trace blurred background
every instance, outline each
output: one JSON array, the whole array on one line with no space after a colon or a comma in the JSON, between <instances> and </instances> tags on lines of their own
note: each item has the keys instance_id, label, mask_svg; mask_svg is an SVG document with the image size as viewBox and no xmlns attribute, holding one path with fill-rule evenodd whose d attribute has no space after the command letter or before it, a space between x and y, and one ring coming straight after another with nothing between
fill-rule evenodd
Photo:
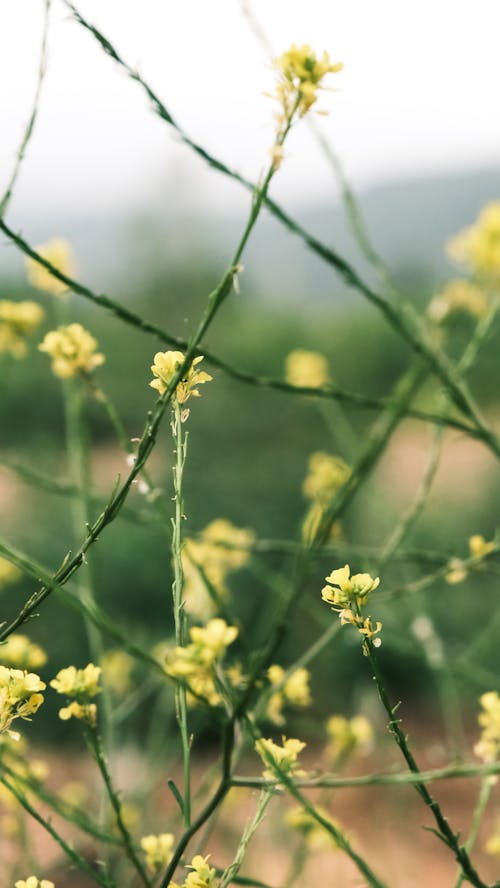
<instances>
[{"instance_id":1,"label":"blurred background","mask_svg":"<svg viewBox=\"0 0 500 888\"><path fill-rule=\"evenodd\" d=\"M446 259L444 242L498 195L500 133L496 112L500 59L496 46L500 11L494 0L472 6L446 0L407 5L393 0L341 3L253 2L186 0L182 3L81 0L80 9L148 81L192 138L253 181L262 173L273 137L272 58L294 42L308 42L346 65L319 104L330 116L317 118L318 128L334 149L357 196L372 243L388 265L400 292L421 309L454 271ZM146 98L59 2L52 5L48 65L35 132L8 213L8 223L35 245L60 236L72 243L80 281L128 306L175 335L187 338L239 240L249 206L248 193L201 162L150 109ZM300 489L312 451L339 453L351 464L375 415L350 408L340 420L337 406L243 385L215 370L215 380L192 409L186 482L187 533L195 533L219 515L255 531L259 538L297 539L306 505ZM336 384L373 397L386 397L409 362L408 351L379 315L265 212L245 254L240 294L231 297L206 340L216 355L251 373L283 378L286 354L298 347L326 355ZM169 548L162 529L119 518L93 556L99 601L148 644L169 634ZM406 547L438 553L436 564L467 553L467 538L474 533L494 535L499 482L487 449L451 431L445 435L444 457L424 516L418 522ZM1 360L0 441L2 457L68 481L60 384L33 343L28 361ZM432 711L438 697L429 698L429 674L410 632L398 637L397 626L409 627L417 612L430 610L453 659L490 617L491 607L481 576L453 589L440 579L421 600L380 609L388 627L382 651L394 688ZM344 564L351 546L368 547L359 569L371 569L370 547L380 547L413 498L424 472L432 429L408 420L399 427L372 477L345 514L338 558ZM338 178L305 120L293 132L271 194L299 221L353 263L367 280L374 280L346 221ZM44 4L30 0L2 0L0 39L1 108L0 191L8 181L35 89ZM97 376L118 407L131 438L139 436L152 399L149 367L159 344L72 295L69 313L92 331L107 359ZM53 568L74 544L68 521L69 499L36 491L5 466L0 469L1 536ZM356 710L369 693L356 639L323 651L314 694L320 712ZM51 669L88 655L80 622L53 599L30 629L43 645L57 637ZM88 406L95 491L105 497L127 467L103 413L95 403ZM335 565L327 560L315 567L297 625L281 653L284 663L315 638L331 618L316 603L324 577ZM3 236L0 241L0 299L38 299L47 311L46 330L54 326L54 298L28 287L22 255ZM268 593L258 570L248 569L234 579L233 605L243 623L254 626L256 647L264 641L265 625L252 620ZM498 348L491 336L471 377L472 389L491 422L497 414ZM169 501L172 446L166 424L152 462L152 473ZM386 589L420 576L423 565L398 562L387 567ZM2 607L10 614L33 586L28 579L3 593ZM469 720L480 690L477 674L462 677ZM459 317L454 326L456 355L470 338L472 320ZM420 407L435 409L437 388L430 382L418 397ZM475 664L489 679L492 645L485 645ZM266 566L290 572L290 560L274 554ZM335 432L340 422L350 425L352 449ZM72 729L47 719L47 731ZM133 492L130 504L140 507L140 494ZM333 688L320 674L337 676Z\"/></svg>"}]
</instances>

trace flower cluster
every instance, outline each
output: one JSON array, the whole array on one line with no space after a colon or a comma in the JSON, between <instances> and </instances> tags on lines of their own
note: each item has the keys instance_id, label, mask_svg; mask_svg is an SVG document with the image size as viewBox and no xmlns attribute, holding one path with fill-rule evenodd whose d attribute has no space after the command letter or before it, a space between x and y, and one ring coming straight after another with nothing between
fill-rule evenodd
<instances>
[{"instance_id":1,"label":"flower cluster","mask_svg":"<svg viewBox=\"0 0 500 888\"><path fill-rule=\"evenodd\" d=\"M267 673L273 692L269 698L266 713L269 720L278 725L284 724L283 709L287 704L295 707L304 708L311 704L311 695L309 685L309 671L303 667L295 670L287 677L284 669L279 664L273 664L269 668Z\"/></svg>"},{"instance_id":2,"label":"flower cluster","mask_svg":"<svg viewBox=\"0 0 500 888\"><path fill-rule=\"evenodd\" d=\"M20 634L11 634L4 644L0 645L0 663L5 666L15 667L27 670L37 669L43 666L47 661L47 656L44 650L38 645L32 642L26 635Z\"/></svg>"},{"instance_id":3,"label":"flower cluster","mask_svg":"<svg viewBox=\"0 0 500 888\"><path fill-rule=\"evenodd\" d=\"M169 676L183 680L191 693L187 695L189 702L193 704L202 700L206 701L210 706L217 706L221 701L220 695L216 688L214 677L214 668L223 658L227 649L234 641L238 634L238 628L229 625L222 619L217 618L210 620L205 627L192 627L189 632L191 643L185 647L177 646L166 651L164 665L165 671Z\"/></svg>"},{"instance_id":4,"label":"flower cluster","mask_svg":"<svg viewBox=\"0 0 500 888\"><path fill-rule=\"evenodd\" d=\"M480 739L474 748L475 754L487 763L496 761L500 752L500 697L497 691L492 691L483 694L479 699L481 705L483 710L478 717L479 724L483 728Z\"/></svg>"},{"instance_id":5,"label":"flower cluster","mask_svg":"<svg viewBox=\"0 0 500 888\"><path fill-rule=\"evenodd\" d=\"M478 319L484 315L488 308L488 298L486 292L479 285L465 280L457 279L449 282L433 299L429 305L427 313L430 319L438 324L456 312L466 312Z\"/></svg>"},{"instance_id":6,"label":"flower cluster","mask_svg":"<svg viewBox=\"0 0 500 888\"><path fill-rule=\"evenodd\" d=\"M48 332L40 345L39 350L48 354L52 359L52 369L55 375L63 379L71 378L78 374L88 374L104 363L105 359L104 355L96 351L98 343L94 337L79 323L73 323L67 326Z\"/></svg>"},{"instance_id":7,"label":"flower cluster","mask_svg":"<svg viewBox=\"0 0 500 888\"><path fill-rule=\"evenodd\" d=\"M370 617L363 617L360 612L361 608L365 605L369 596L379 585L379 578L372 578L370 574L362 573L351 576L349 566L345 565L344 567L333 571L325 580L330 584L322 588L322 599L332 606L332 610L338 613L340 620L343 625L348 623L354 625L365 640L371 640L374 646L378 647L381 643L380 638L375 638L381 630L382 624L378 620L374 626Z\"/></svg>"},{"instance_id":8,"label":"flower cluster","mask_svg":"<svg viewBox=\"0 0 500 888\"><path fill-rule=\"evenodd\" d=\"M32 875L25 880L19 880L15 882L15 888L55 888L54 884L52 881L44 879L39 880L36 876Z\"/></svg>"},{"instance_id":9,"label":"flower cluster","mask_svg":"<svg viewBox=\"0 0 500 888\"><path fill-rule=\"evenodd\" d=\"M17 582L21 579L22 575L21 571L13 564L5 558L0 557L0 589L6 586Z\"/></svg>"},{"instance_id":10,"label":"flower cluster","mask_svg":"<svg viewBox=\"0 0 500 888\"><path fill-rule=\"evenodd\" d=\"M170 833L164 833L157 835L152 835L144 836L140 841L141 848L145 854L146 864L148 868L152 873L156 873L160 869L168 865L172 857L172 852L174 840L174 835Z\"/></svg>"},{"instance_id":11,"label":"flower cluster","mask_svg":"<svg viewBox=\"0 0 500 888\"><path fill-rule=\"evenodd\" d=\"M321 451L317 451L310 455L308 466L308 472L302 486L303 493L306 498L323 506L327 506L338 490L344 485L351 475L351 469L341 458Z\"/></svg>"},{"instance_id":12,"label":"flower cluster","mask_svg":"<svg viewBox=\"0 0 500 888\"><path fill-rule=\"evenodd\" d=\"M151 370L155 378L149 383L151 387L157 390L160 395L164 394L172 380L184 362L185 356L179 351L156 352ZM212 377L204 371L196 369L197 365L204 359L201 355L194 359L177 384L175 391L175 400L181 407L191 396L200 398L200 393L196 387L212 380Z\"/></svg>"},{"instance_id":13,"label":"flower cluster","mask_svg":"<svg viewBox=\"0 0 500 888\"><path fill-rule=\"evenodd\" d=\"M96 705L90 702L101 690L98 684L101 672L101 668L90 663L83 669L78 669L74 666L70 666L59 671L56 677L49 683L56 691L70 699L69 705L59 710L59 717L65 721L73 717L82 719L92 725L96 722Z\"/></svg>"},{"instance_id":14,"label":"flower cluster","mask_svg":"<svg viewBox=\"0 0 500 888\"><path fill-rule=\"evenodd\" d=\"M7 731L12 738L17 739L19 735L9 729L14 719L21 718L27 721L35 713L43 702L44 698L41 692L46 686L37 674L18 669L14 669L4 666L0 666L0 734Z\"/></svg>"},{"instance_id":15,"label":"flower cluster","mask_svg":"<svg viewBox=\"0 0 500 888\"><path fill-rule=\"evenodd\" d=\"M278 72L279 77L275 92L275 97L280 105L279 118L280 125L291 119L296 112L302 117L317 100L319 91L324 88L323 81L327 74L342 71L343 63L332 64L328 53L324 52L321 57L317 57L312 48L306 44L299 46L293 44L290 49L274 60L274 65Z\"/></svg>"},{"instance_id":16,"label":"flower cluster","mask_svg":"<svg viewBox=\"0 0 500 888\"><path fill-rule=\"evenodd\" d=\"M68 243L63 239L55 238L36 248L36 252L60 272L68 277L73 277L75 273L75 265L72 253ZM27 263L28 281L37 288L55 295L61 295L69 290L67 284L52 275L50 271L34 259L28 258Z\"/></svg>"},{"instance_id":17,"label":"flower cluster","mask_svg":"<svg viewBox=\"0 0 500 888\"><path fill-rule=\"evenodd\" d=\"M100 664L102 672L103 683L114 691L118 695L123 695L130 689L131 683L131 677L134 666L134 661L132 657L124 651L117 649L105 651L100 660Z\"/></svg>"},{"instance_id":18,"label":"flower cluster","mask_svg":"<svg viewBox=\"0 0 500 888\"><path fill-rule=\"evenodd\" d=\"M188 867L191 871L181 885L170 881L169 888L216 888L216 870L208 865L209 856L203 857L200 855L196 855Z\"/></svg>"},{"instance_id":19,"label":"flower cluster","mask_svg":"<svg viewBox=\"0 0 500 888\"><path fill-rule=\"evenodd\" d=\"M373 746L374 739L373 730L367 718L361 715L357 715L349 719L341 715L333 715L327 720L326 729L329 739L326 749L328 755L335 763L351 755L365 756L370 752Z\"/></svg>"},{"instance_id":20,"label":"flower cluster","mask_svg":"<svg viewBox=\"0 0 500 888\"><path fill-rule=\"evenodd\" d=\"M339 846L332 834L325 829L307 810L301 807L296 807L287 812L285 816L285 824L302 835L308 848L313 851L325 849L332 850L338 850ZM336 832L342 835L342 826L338 821L330 817L329 813L325 808L320 805L315 805L315 809L323 818L329 822Z\"/></svg>"},{"instance_id":21,"label":"flower cluster","mask_svg":"<svg viewBox=\"0 0 500 888\"><path fill-rule=\"evenodd\" d=\"M270 739L261 738L256 741L255 748L263 762L267 766L263 773L263 777L267 780L272 780L279 779L282 774L289 776L303 777L306 773L299 766L298 757L299 753L305 748L306 744L298 739L288 739L282 736L282 747L275 743Z\"/></svg>"},{"instance_id":22,"label":"flower cluster","mask_svg":"<svg viewBox=\"0 0 500 888\"><path fill-rule=\"evenodd\" d=\"M330 381L328 361L322 354L316 352L300 349L296 349L289 353L286 359L285 366L285 375L286 381L292 385L300 387L310 387L315 388L327 385Z\"/></svg>"},{"instance_id":23,"label":"flower cluster","mask_svg":"<svg viewBox=\"0 0 500 888\"><path fill-rule=\"evenodd\" d=\"M249 561L249 550L255 538L251 530L237 527L225 519L215 519L203 530L197 539L186 538L181 554L184 582L183 592L186 610L204 621L216 612L216 602L213 598L225 600L229 594L226 579L229 573L242 567ZM207 589L207 583L215 595L212 597Z\"/></svg>"},{"instance_id":24,"label":"flower cluster","mask_svg":"<svg viewBox=\"0 0 500 888\"><path fill-rule=\"evenodd\" d=\"M322 451L318 451L311 454L308 464L308 472L303 482L302 488L303 496L312 502L302 525L302 538L305 543L310 543L315 539L326 511L332 500L349 478L351 474L351 469L341 457L335 456ZM341 526L337 521L331 529L330 538L335 541L341 533Z\"/></svg>"},{"instance_id":25,"label":"flower cluster","mask_svg":"<svg viewBox=\"0 0 500 888\"><path fill-rule=\"evenodd\" d=\"M10 354L17 359L25 356L27 352L26 338L36 330L44 315L43 309L36 303L31 301L16 302L8 300L0 300L0 354L5 353Z\"/></svg>"},{"instance_id":26,"label":"flower cluster","mask_svg":"<svg viewBox=\"0 0 500 888\"><path fill-rule=\"evenodd\" d=\"M481 534L474 534L469 538L468 543L470 558L475 561L479 562L490 553L495 550L497 545L495 540L487 541ZM445 578L449 584L457 584L466 579L468 574L467 565L461 558L452 558L449 563Z\"/></svg>"},{"instance_id":27,"label":"flower cluster","mask_svg":"<svg viewBox=\"0 0 500 888\"><path fill-rule=\"evenodd\" d=\"M500 277L500 202L492 202L482 209L475 224L465 229L449 242L447 247L450 257L468 266L476 276L496 280Z\"/></svg>"}]
</instances>

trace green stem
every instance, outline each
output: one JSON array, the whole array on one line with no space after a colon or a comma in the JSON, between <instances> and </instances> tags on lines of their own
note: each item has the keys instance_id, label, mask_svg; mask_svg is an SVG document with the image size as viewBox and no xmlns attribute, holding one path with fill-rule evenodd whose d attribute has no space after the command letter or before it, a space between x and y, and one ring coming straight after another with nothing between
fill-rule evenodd
<instances>
[{"instance_id":1,"label":"green stem","mask_svg":"<svg viewBox=\"0 0 500 888\"><path fill-rule=\"evenodd\" d=\"M45 819L31 804L28 799L20 790L17 786L4 778L0 778L0 783L6 787L28 813L47 831L60 847L66 856L71 860L75 867L86 873L89 876L103 888L117 888L116 884L107 872L101 873L93 867L69 844L64 839L55 829L50 821Z\"/></svg>"},{"instance_id":2,"label":"green stem","mask_svg":"<svg viewBox=\"0 0 500 888\"><path fill-rule=\"evenodd\" d=\"M176 645L183 648L187 642L187 628L183 597L183 572L181 552L182 546L182 523L184 519L183 494L183 472L186 458L188 435L183 433L182 410L176 398L173 406L171 427L175 445L175 464L173 469L175 513L172 522L172 558L174 573L172 589ZM177 718L180 730L183 755L184 788L183 799L183 816L185 827L189 827L191 820L191 777L190 768L191 742L188 729L186 687L176 682L175 694Z\"/></svg>"},{"instance_id":3,"label":"green stem","mask_svg":"<svg viewBox=\"0 0 500 888\"><path fill-rule=\"evenodd\" d=\"M124 851L138 874L145 888L152 888L152 884L137 853L131 836L123 820L122 808L120 800L115 790L107 765L99 734L95 726L86 722L86 737L89 749L100 771L108 797L114 812L117 826L122 838Z\"/></svg>"},{"instance_id":4,"label":"green stem","mask_svg":"<svg viewBox=\"0 0 500 888\"><path fill-rule=\"evenodd\" d=\"M393 707L389 700L378 665L378 661L372 641L368 637L365 641L364 646L371 665L379 696L383 706L389 718L388 727L401 751L410 771L414 774L420 776L420 780L414 785L416 790L432 813L437 825L437 835L453 852L466 878L477 888L488 888L472 865L466 848L460 845L458 835L453 832L439 805L430 793L425 783L421 778L421 772L411 751L406 736L400 726L400 720L395 718L397 707Z\"/></svg>"},{"instance_id":5,"label":"green stem","mask_svg":"<svg viewBox=\"0 0 500 888\"><path fill-rule=\"evenodd\" d=\"M478 831L486 809L493 788L496 784L496 779L490 776L483 779L481 786L477 804L475 808L471 827L464 846L469 854L472 851L477 837ZM464 875L462 871L457 874L457 879L454 888L461 888L464 880Z\"/></svg>"},{"instance_id":6,"label":"green stem","mask_svg":"<svg viewBox=\"0 0 500 888\"><path fill-rule=\"evenodd\" d=\"M224 871L220 880L218 888L227 888L231 883L239 872L249 843L252 837L264 818L266 809L274 793L272 790L263 790L260 794L256 812L251 821L246 825L240 840L234 860Z\"/></svg>"}]
</instances>

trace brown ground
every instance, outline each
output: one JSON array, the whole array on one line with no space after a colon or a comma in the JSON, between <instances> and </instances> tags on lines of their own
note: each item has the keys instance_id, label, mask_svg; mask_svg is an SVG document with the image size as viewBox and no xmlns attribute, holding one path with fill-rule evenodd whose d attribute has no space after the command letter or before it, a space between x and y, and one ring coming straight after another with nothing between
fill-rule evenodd
<instances>
[{"instance_id":1,"label":"brown ground","mask_svg":"<svg viewBox=\"0 0 500 888\"><path fill-rule=\"evenodd\" d=\"M451 852L426 827L434 826L432 818L412 786L389 787L347 788L331 794L321 801L349 835L353 846L367 861L380 879L390 888L454 888L457 869ZM288 827L283 825L283 814L290 806L290 801L283 797L274 800L263 824L251 843L242 873L262 880L274 888L287 888L290 862L297 840ZM227 798L221 819L207 843L205 853L211 853L211 862L223 867L230 862L245 822L254 813L257 794L253 790L237 789ZM354 888L366 884L354 865L342 852L314 851L297 884L297 888ZM57 888L95 888L95 882L62 865L57 848L39 825L35 824L29 828L28 844L40 863L39 874L54 881ZM462 779L435 783L432 790L454 829L466 836L478 790L478 781ZM500 795L497 787L493 792L486 819L481 829L473 860L484 881L490 885L500 877L500 858L486 855L483 850L485 840L492 830L500 808ZM56 779L51 783L58 788L69 779L80 779L91 788L95 779L89 762L52 755L47 756ZM353 763L352 772L358 774L394 768L401 770L397 749L387 746L373 759ZM170 798L163 778L157 796L147 807L158 811L154 819L156 831L165 831L172 812ZM141 782L142 764L134 754L120 763L117 782L125 791L128 783ZM418 758L423 768L441 766L446 760L442 751L430 743L419 745ZM0 844L0 853L5 865L15 852L15 842L4 837ZM90 844L78 845L77 834L63 825L62 831L66 838L73 837L80 850L91 858L95 851ZM239 768L239 773L255 773L255 761ZM304 766L311 769L319 762L310 754ZM12 888L10 874L5 882L0 878L0 888ZM203 768L196 768L197 780L203 775ZM122 888L136 888L128 880ZM23 876L34 871L32 865Z\"/></svg>"}]
</instances>

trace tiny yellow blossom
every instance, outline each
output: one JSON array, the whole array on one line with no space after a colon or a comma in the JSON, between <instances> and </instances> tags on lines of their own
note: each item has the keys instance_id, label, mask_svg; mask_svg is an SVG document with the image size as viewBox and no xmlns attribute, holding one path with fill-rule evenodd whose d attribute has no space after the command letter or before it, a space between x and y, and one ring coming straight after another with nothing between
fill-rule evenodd
<instances>
[{"instance_id":1,"label":"tiny yellow blossom","mask_svg":"<svg viewBox=\"0 0 500 888\"><path fill-rule=\"evenodd\" d=\"M57 238L37 247L35 251L59 271L68 277L75 277L75 262L69 244L63 239ZM45 267L33 259L28 258L26 263L29 282L37 288L56 295L64 294L68 290L68 286L50 273Z\"/></svg>"},{"instance_id":2,"label":"tiny yellow blossom","mask_svg":"<svg viewBox=\"0 0 500 888\"><path fill-rule=\"evenodd\" d=\"M141 848L145 854L147 867L152 873L156 873L160 868L167 866L172 858L172 852L174 840L174 835L170 833L165 833L157 835L152 835L144 836L140 841Z\"/></svg>"},{"instance_id":3,"label":"tiny yellow blossom","mask_svg":"<svg viewBox=\"0 0 500 888\"><path fill-rule=\"evenodd\" d=\"M374 579L368 573L362 573L351 576L349 566L345 565L344 567L333 571L326 579L327 583L332 584L323 588L322 593L323 600L331 604L337 608L347 607L354 602L360 607L365 604L371 592L375 590L378 586L380 581L378 577Z\"/></svg>"},{"instance_id":4,"label":"tiny yellow blossom","mask_svg":"<svg viewBox=\"0 0 500 888\"><path fill-rule=\"evenodd\" d=\"M216 888L216 871L208 865L209 854L205 858L200 855L196 855L188 867L193 871L189 873L184 882L183 888Z\"/></svg>"},{"instance_id":5,"label":"tiny yellow blossom","mask_svg":"<svg viewBox=\"0 0 500 888\"><path fill-rule=\"evenodd\" d=\"M4 587L17 582L22 578L22 572L13 564L5 558L0 557L0 589L4 588Z\"/></svg>"},{"instance_id":6,"label":"tiny yellow blossom","mask_svg":"<svg viewBox=\"0 0 500 888\"><path fill-rule=\"evenodd\" d=\"M183 595L187 611L203 620L208 620L216 612L216 603L209 594L207 583L211 586L218 599L225 601L230 594L226 581L228 574L243 567L249 560L251 547L255 538L253 531L235 526L230 522L221 518L213 521L203 530L197 539L186 538L181 554L184 579Z\"/></svg>"},{"instance_id":7,"label":"tiny yellow blossom","mask_svg":"<svg viewBox=\"0 0 500 888\"><path fill-rule=\"evenodd\" d=\"M155 378L149 383L151 387L157 390L160 395L164 394L175 375L183 363L185 358L182 352L176 351L156 352L151 370ZM185 404L190 397L200 397L200 393L196 386L210 381L214 378L204 371L198 370L195 368L203 359L202 355L194 358L191 364L177 384L175 392L175 399L179 405Z\"/></svg>"},{"instance_id":8,"label":"tiny yellow blossom","mask_svg":"<svg viewBox=\"0 0 500 888\"><path fill-rule=\"evenodd\" d=\"M16 302L8 300L0 300L0 354L6 353L11 355L15 358L23 358L27 352L26 338L33 333L40 323L44 315L43 309L36 302L28 301Z\"/></svg>"},{"instance_id":9,"label":"tiny yellow blossom","mask_svg":"<svg viewBox=\"0 0 500 888\"><path fill-rule=\"evenodd\" d=\"M194 644L204 648L209 652L211 661L218 659L224 654L227 647L234 642L238 634L238 629L233 626L228 626L224 620L219 618L214 618L204 627L192 627L189 632L191 638Z\"/></svg>"},{"instance_id":10,"label":"tiny yellow blossom","mask_svg":"<svg viewBox=\"0 0 500 888\"><path fill-rule=\"evenodd\" d=\"M293 44L290 49L274 60L274 65L278 72L279 78L274 97L278 100L280 107L279 121L281 125L286 121L290 120L296 111L302 117L317 100L318 92L324 88L323 81L327 74L342 71L343 63L331 63L329 56L325 51L319 59L310 46L306 44L299 46Z\"/></svg>"},{"instance_id":11,"label":"tiny yellow blossom","mask_svg":"<svg viewBox=\"0 0 500 888\"><path fill-rule=\"evenodd\" d=\"M446 582L453 585L462 582L467 576L467 568L464 562L458 558L452 558L449 562L447 571L445 577Z\"/></svg>"},{"instance_id":12,"label":"tiny yellow blossom","mask_svg":"<svg viewBox=\"0 0 500 888\"><path fill-rule=\"evenodd\" d=\"M369 754L373 746L374 737L372 728L367 718L361 715L348 719L341 715L333 715L327 720L326 729L329 738L329 742L326 749L329 756L335 761L350 755L356 755L363 756Z\"/></svg>"},{"instance_id":13,"label":"tiny yellow blossom","mask_svg":"<svg viewBox=\"0 0 500 888\"><path fill-rule=\"evenodd\" d=\"M474 748L475 754L487 763L496 761L500 752L500 698L498 692L492 691L483 694L479 699L483 711L479 714L478 719L479 724L483 728L480 739Z\"/></svg>"},{"instance_id":14,"label":"tiny yellow blossom","mask_svg":"<svg viewBox=\"0 0 500 888\"><path fill-rule=\"evenodd\" d=\"M470 537L468 542L470 555L475 558L481 559L494 550L496 545L495 541L486 541L482 535L476 534Z\"/></svg>"},{"instance_id":15,"label":"tiny yellow blossom","mask_svg":"<svg viewBox=\"0 0 500 888\"><path fill-rule=\"evenodd\" d=\"M28 637L22 634L12 634L4 644L0 644L0 663L6 666L16 667L28 670L37 669L45 665L48 657L41 647L30 641Z\"/></svg>"},{"instance_id":16,"label":"tiny yellow blossom","mask_svg":"<svg viewBox=\"0 0 500 888\"><path fill-rule=\"evenodd\" d=\"M324 506L328 505L333 497L349 478L351 474L351 469L341 458L318 450L309 457L308 473L303 483L302 491L305 497Z\"/></svg>"},{"instance_id":17,"label":"tiny yellow blossom","mask_svg":"<svg viewBox=\"0 0 500 888\"><path fill-rule=\"evenodd\" d=\"M71 378L78 374L88 374L104 363L105 359L102 353L96 352L98 342L80 323L73 323L65 327L61 327L47 333L43 341L39 346L39 350L48 354L52 359L52 369L55 375L63 379Z\"/></svg>"},{"instance_id":18,"label":"tiny yellow blossom","mask_svg":"<svg viewBox=\"0 0 500 888\"><path fill-rule=\"evenodd\" d=\"M287 812L285 816L285 824L304 836L307 847L312 850L331 849L329 850L339 849L339 846L333 835L326 830L308 811L300 807L296 807ZM326 820L333 826L337 833L342 834L342 828L340 823L336 820L330 817L329 812L320 805L315 805L315 810Z\"/></svg>"},{"instance_id":19,"label":"tiny yellow blossom","mask_svg":"<svg viewBox=\"0 0 500 888\"><path fill-rule=\"evenodd\" d=\"M267 767L263 772L263 777L267 780L279 780L281 773L291 777L293 776L300 777L304 776L306 772L299 768L298 757L299 753L305 748L306 744L298 739L288 739L282 736L282 747L275 743L270 739L261 738L256 741L255 748L263 762Z\"/></svg>"},{"instance_id":20,"label":"tiny yellow blossom","mask_svg":"<svg viewBox=\"0 0 500 888\"><path fill-rule=\"evenodd\" d=\"M230 626L222 619L214 619L209 621L205 627L194 627L190 629L191 644L184 647L174 647L161 652L165 671L171 677L180 679L186 682L188 689L188 701L191 705L204 699L210 706L217 706L221 701L221 697L215 686L214 673L214 666L224 658L227 647L232 644L238 634L238 628Z\"/></svg>"},{"instance_id":21,"label":"tiny yellow blossom","mask_svg":"<svg viewBox=\"0 0 500 888\"><path fill-rule=\"evenodd\" d=\"M10 730L12 722L18 718L30 721L30 716L35 713L43 702L44 698L40 691L44 690L46 686L37 674L25 670L9 668L5 666L0 666L0 734L7 731L15 740L20 735Z\"/></svg>"},{"instance_id":22,"label":"tiny yellow blossom","mask_svg":"<svg viewBox=\"0 0 500 888\"><path fill-rule=\"evenodd\" d=\"M315 388L327 385L330 381L328 361L322 354L316 352L300 349L296 349L289 353L286 359L285 366L285 375L286 381L292 385L302 387L311 387Z\"/></svg>"},{"instance_id":23,"label":"tiny yellow blossom","mask_svg":"<svg viewBox=\"0 0 500 888\"><path fill-rule=\"evenodd\" d=\"M57 675L49 684L59 693L71 698L76 698L81 702L96 696L101 690L98 685L101 672L101 668L90 663L83 669L78 669L74 666L70 666L59 671Z\"/></svg>"},{"instance_id":24,"label":"tiny yellow blossom","mask_svg":"<svg viewBox=\"0 0 500 888\"><path fill-rule=\"evenodd\" d=\"M484 290L479 286L466 280L457 279L449 282L434 298L429 305L427 313L429 317L437 323L446 319L450 314L461 311L466 312L476 318L482 317L488 309L488 297Z\"/></svg>"},{"instance_id":25,"label":"tiny yellow blossom","mask_svg":"<svg viewBox=\"0 0 500 888\"><path fill-rule=\"evenodd\" d=\"M489 204L482 209L475 224L461 231L456 237L449 241L447 248L450 257L468 266L475 275L496 281L500 275L500 202L496 201Z\"/></svg>"},{"instance_id":26,"label":"tiny yellow blossom","mask_svg":"<svg viewBox=\"0 0 500 888\"><path fill-rule=\"evenodd\" d=\"M108 650L102 656L100 662L104 684L111 688L118 695L123 695L131 688L131 677L134 666L134 661L132 657L124 651L120 650Z\"/></svg>"},{"instance_id":27,"label":"tiny yellow blossom","mask_svg":"<svg viewBox=\"0 0 500 888\"><path fill-rule=\"evenodd\" d=\"M277 664L272 664L268 670L268 678L274 691L269 699L266 711L267 717L276 724L280 725L284 723L284 718L282 712L284 706L288 704L295 707L304 708L311 704L311 697L309 685L309 671L302 667L293 671L289 677L285 679L285 670Z\"/></svg>"},{"instance_id":28,"label":"tiny yellow blossom","mask_svg":"<svg viewBox=\"0 0 500 888\"><path fill-rule=\"evenodd\" d=\"M97 719L97 709L95 703L80 703L73 699L66 707L62 707L59 711L59 718L65 722L73 717L85 721L90 725L95 726Z\"/></svg>"},{"instance_id":29,"label":"tiny yellow blossom","mask_svg":"<svg viewBox=\"0 0 500 888\"><path fill-rule=\"evenodd\" d=\"M32 875L25 880L19 880L15 882L15 888L56 888L53 882L45 879L39 880L36 876Z\"/></svg>"},{"instance_id":30,"label":"tiny yellow blossom","mask_svg":"<svg viewBox=\"0 0 500 888\"><path fill-rule=\"evenodd\" d=\"M342 625L353 624L364 638L363 651L366 655L369 649L366 645L366 640L371 640L374 647L380 647L381 639L376 637L382 629L382 624L379 620L373 625L371 618L362 616L360 610L366 603L369 596L379 585L379 578L372 578L370 574L362 573L351 576L349 566L334 570L325 580L330 584L322 588L322 597L324 601L331 605L333 610L338 614Z\"/></svg>"}]
</instances>

